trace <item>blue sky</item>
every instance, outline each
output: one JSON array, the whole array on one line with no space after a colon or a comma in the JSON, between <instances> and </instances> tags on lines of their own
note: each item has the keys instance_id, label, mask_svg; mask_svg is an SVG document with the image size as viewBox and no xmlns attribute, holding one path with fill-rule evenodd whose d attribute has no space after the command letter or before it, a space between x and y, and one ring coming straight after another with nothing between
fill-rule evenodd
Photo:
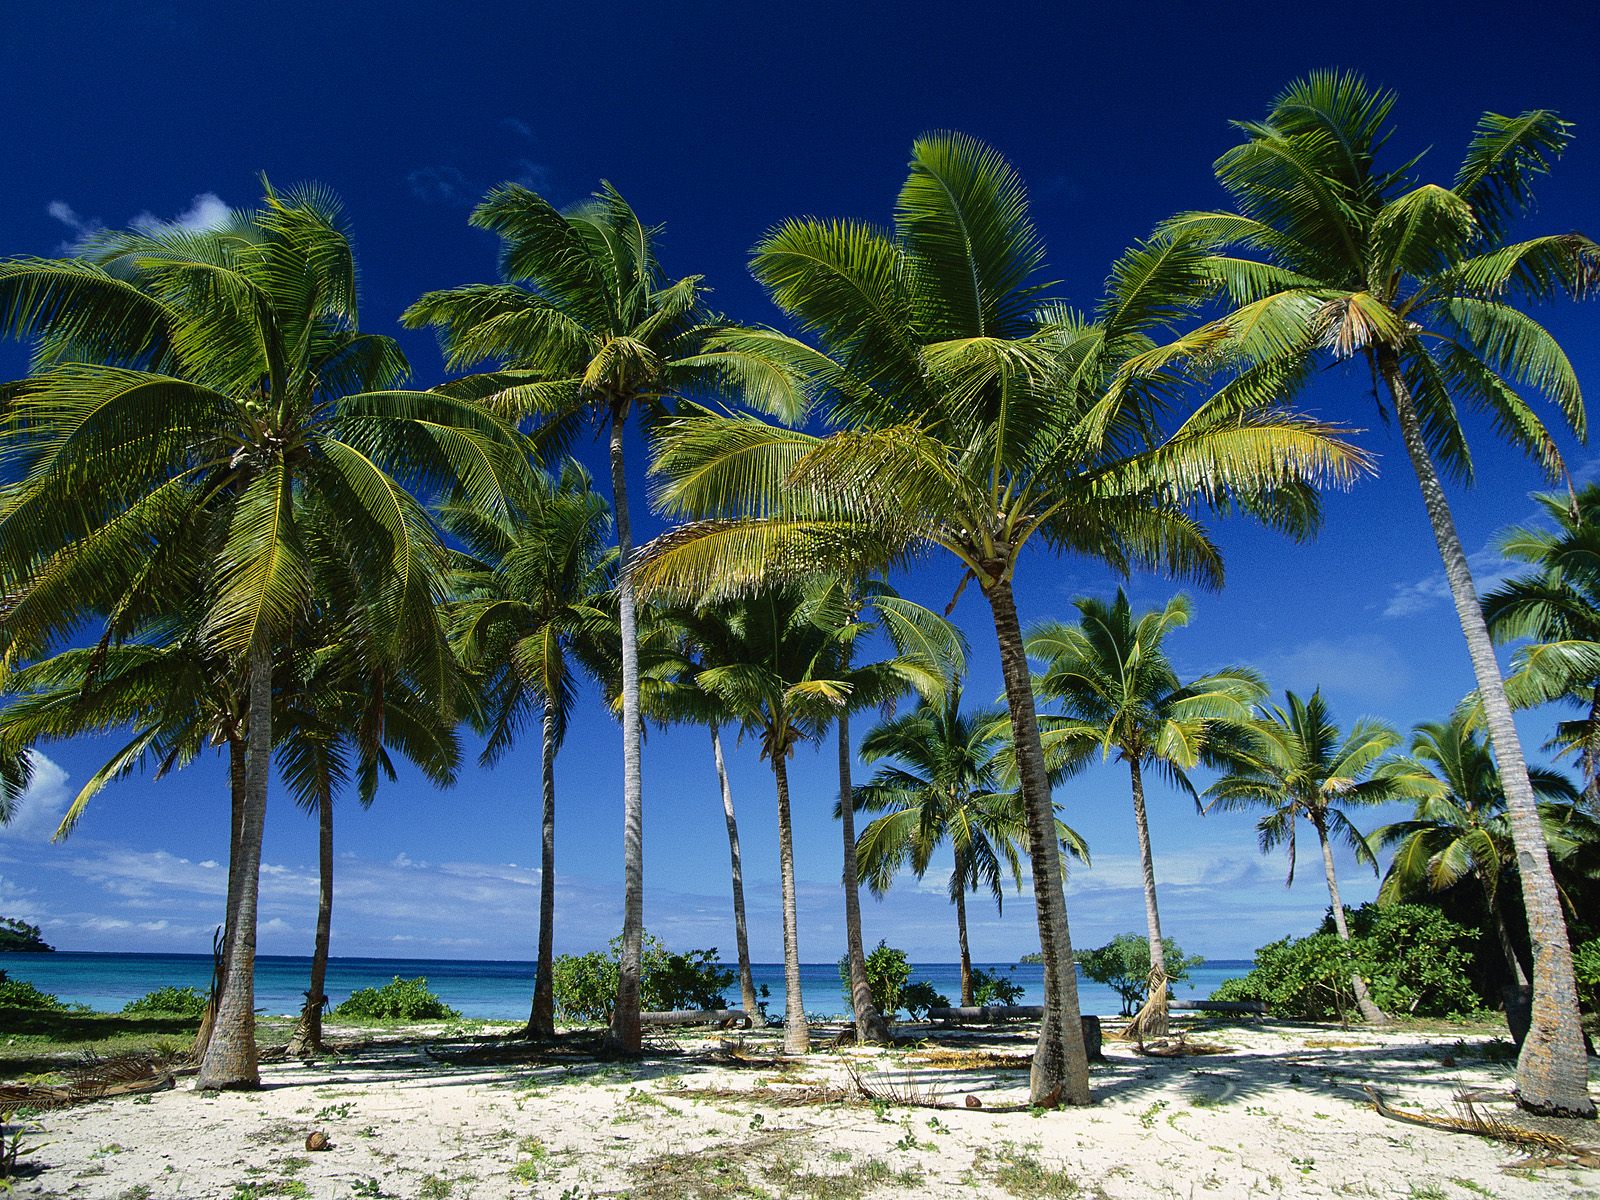
<instances>
[{"instance_id":1,"label":"blue sky","mask_svg":"<svg viewBox=\"0 0 1600 1200\"><path fill-rule=\"evenodd\" d=\"M344 197L362 265L366 327L395 333L394 318L421 290L493 277L494 244L465 220L487 186L516 178L564 204L609 178L664 235L668 271L705 274L721 309L750 322L779 320L745 268L747 248L773 223L797 213L886 220L914 136L929 129L958 128L996 144L1027 179L1060 295L1090 304L1116 252L1171 211L1220 202L1209 164L1234 141L1226 121L1259 117L1285 81L1314 67L1352 67L1399 91L1397 150L1433 149L1421 172L1446 183L1478 113L1553 106L1578 124L1577 144L1541 188L1531 231L1600 227L1600 99L1592 57L1600 16L1592 3L1346 5L1312 19L1294 5L1141 3L1092 9L1061 4L913 4L371 4L52 3L12 0L0 15L0 253L55 254L92 226L155 219L207 222L223 206L253 203L261 171L280 184L315 178ZM1342 721L1375 714L1402 726L1443 716L1472 683L1418 495L1394 432L1380 424L1361 370L1332 368L1306 400L1317 413L1359 426L1381 474L1327 500L1327 528L1316 542L1298 546L1238 522L1217 528L1229 565L1225 590L1195 596L1195 620L1170 646L1185 673L1251 663L1278 689L1323 686ZM18 824L0 833L0 913L36 920L63 949L205 951L220 915L227 820L224 770L212 760L162 782L136 777L102 794L68 843L48 845L54 815L112 747L104 740L53 746ZM450 793L404 777L367 810L341 808L333 953L526 959L536 932L536 749L530 742L491 772L468 766ZM1327 900L1314 871L1285 891L1282 861L1259 856L1247 817L1197 817L1187 799L1158 791L1151 816L1165 923L1187 950L1227 958L1316 922ZM725 843L706 736L652 730L645 747L647 925L671 944L732 946ZM588 949L614 933L620 916L620 733L590 698L559 761L558 949ZM1126 777L1110 765L1071 782L1058 797L1096 855L1069 885L1074 941L1089 946L1143 925ZM834 958L843 944L832 754L802 747L793 770L803 958ZM307 953L316 892L313 822L277 796L267 819L261 949ZM729 749L744 842L754 956L773 961L781 949L771 774L748 744ZM1479 485L1451 493L1464 540L1486 578L1501 570L1493 533L1532 514L1538 473L1475 427ZM953 918L940 879L865 901L865 931L929 960L954 958ZM1110 593L1117 582L1092 564L1034 556L1018 579L1024 621L1067 614L1074 595ZM1008 958L1037 946L1029 900L1011 897L1002 918L975 904L972 938L978 958ZM1600 378L1596 309L1567 304L1544 312L1587 384ZM993 636L981 598L969 592L956 612L974 645L971 697L1000 692ZM931 561L898 582L908 594L942 606L956 583L948 564ZM441 378L440 356L429 335L401 334L422 385ZM1144 575L1127 584L1143 606L1162 603L1173 586ZM1370 899L1376 883L1343 862L1348 900ZM1566 439L1574 470L1592 475L1600 457ZM24 358L16 346L0 346L0 376L16 376ZM1531 745L1543 740L1547 714L1523 720Z\"/></svg>"}]
</instances>

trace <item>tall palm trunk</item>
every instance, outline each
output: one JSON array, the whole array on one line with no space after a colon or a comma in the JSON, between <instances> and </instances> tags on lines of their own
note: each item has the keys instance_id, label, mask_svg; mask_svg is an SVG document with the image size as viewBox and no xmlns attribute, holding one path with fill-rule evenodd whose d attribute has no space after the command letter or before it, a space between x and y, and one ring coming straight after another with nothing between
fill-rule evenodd
<instances>
[{"instance_id":1,"label":"tall palm trunk","mask_svg":"<svg viewBox=\"0 0 1600 1200\"><path fill-rule=\"evenodd\" d=\"M731 862L732 891L739 979L744 1010L753 1023L759 1010L750 962L742 872L742 859L730 782L726 768L719 726L714 722L710 726L711 738L728 836Z\"/></svg>"},{"instance_id":2,"label":"tall palm trunk","mask_svg":"<svg viewBox=\"0 0 1600 1200\"><path fill-rule=\"evenodd\" d=\"M1002 577L985 589L994 619L1024 803L1037 918L1044 969L1044 1014L1030 1073L1030 1101L1035 1104L1089 1104L1091 1100L1074 962L1067 916L1048 773L1044 761L1027 661L1010 580Z\"/></svg>"},{"instance_id":3,"label":"tall palm trunk","mask_svg":"<svg viewBox=\"0 0 1600 1200\"><path fill-rule=\"evenodd\" d=\"M851 752L848 713L841 711L837 720L841 820L844 846L843 882L844 886L848 961L857 1044L887 1044L893 1039L887 1021L874 1002L866 970L862 931L851 775Z\"/></svg>"},{"instance_id":4,"label":"tall palm trunk","mask_svg":"<svg viewBox=\"0 0 1600 1200\"><path fill-rule=\"evenodd\" d=\"M333 798L330 790L325 788L318 801L319 835L319 899L309 986L301 1017L289 1044L288 1053L293 1056L312 1056L322 1051L322 1017L327 998L324 992L331 937L331 914L333 899Z\"/></svg>"},{"instance_id":5,"label":"tall palm trunk","mask_svg":"<svg viewBox=\"0 0 1600 1200\"><path fill-rule=\"evenodd\" d=\"M965 900L966 888L966 872L964 859L958 848L955 852L955 878L956 885L954 899L957 917L960 966L960 1005L969 1007L975 1003L974 998L971 960L969 947Z\"/></svg>"},{"instance_id":6,"label":"tall palm trunk","mask_svg":"<svg viewBox=\"0 0 1600 1200\"><path fill-rule=\"evenodd\" d=\"M1166 1037L1169 1031L1168 980L1165 968L1164 943L1161 928L1141 766L1136 756L1128 755L1128 761L1143 883L1150 963L1147 998L1130 1028L1140 1037Z\"/></svg>"},{"instance_id":7,"label":"tall palm trunk","mask_svg":"<svg viewBox=\"0 0 1600 1200\"><path fill-rule=\"evenodd\" d=\"M231 939L225 954L225 975L215 1023L199 1069L196 1086L200 1090L250 1088L260 1085L255 1039L253 974L264 818L271 770L272 726L272 656L266 645L260 642L251 650L248 686L248 719L244 798L238 841L239 879L235 908L227 915Z\"/></svg>"},{"instance_id":8,"label":"tall palm trunk","mask_svg":"<svg viewBox=\"0 0 1600 1200\"><path fill-rule=\"evenodd\" d=\"M1318 836L1331 905L1331 912L1336 930L1341 940L1348 945L1351 939L1337 882L1333 854L1323 822L1313 820L1313 825ZM1358 971L1351 974L1352 989L1359 1011L1366 1022L1373 1024L1390 1024L1390 1017L1380 1009L1372 999L1364 979Z\"/></svg>"},{"instance_id":9,"label":"tall palm trunk","mask_svg":"<svg viewBox=\"0 0 1600 1200\"><path fill-rule=\"evenodd\" d=\"M539 928L535 985L531 1012L525 1035L532 1039L549 1041L555 1038L553 992L553 950L555 883L555 781L554 770L557 747L556 713L552 704L545 704L543 716L543 737L541 747L541 788L542 800Z\"/></svg>"},{"instance_id":10,"label":"tall palm trunk","mask_svg":"<svg viewBox=\"0 0 1600 1200\"><path fill-rule=\"evenodd\" d=\"M233 913L237 912L241 861L241 837L246 791L246 746L235 727L225 735L229 758L230 814L228 876L223 925L219 928L220 946L214 943L214 976L210 994L188 1054L191 1061L198 1062L204 1057L215 1023L218 1008L226 979L226 966L231 950Z\"/></svg>"},{"instance_id":11,"label":"tall palm trunk","mask_svg":"<svg viewBox=\"0 0 1600 1200\"><path fill-rule=\"evenodd\" d=\"M777 793L781 884L784 931L785 1021L783 1048L785 1054L802 1055L809 1051L809 1034L802 997L797 932L797 913L789 790L785 751L777 748L771 758Z\"/></svg>"},{"instance_id":12,"label":"tall palm trunk","mask_svg":"<svg viewBox=\"0 0 1600 1200\"><path fill-rule=\"evenodd\" d=\"M1516 1091L1519 1105L1538 1114L1595 1117L1596 1108L1587 1091L1587 1059L1580 1022L1570 945L1527 768L1482 610L1455 524L1421 430L1417 412L1395 353L1385 350L1378 355L1379 370L1388 386L1407 450L1415 471L1470 655L1490 739L1503 784L1533 951L1533 990L1530 1029L1519 1054Z\"/></svg>"},{"instance_id":13,"label":"tall palm trunk","mask_svg":"<svg viewBox=\"0 0 1600 1200\"><path fill-rule=\"evenodd\" d=\"M621 654L624 779L624 908L618 991L609 1038L618 1049L631 1053L641 1050L640 996L642 973L643 902L641 730L635 590L632 572L633 542L628 502L623 440L631 404L621 400L611 407L609 451L620 562L618 589Z\"/></svg>"}]
</instances>

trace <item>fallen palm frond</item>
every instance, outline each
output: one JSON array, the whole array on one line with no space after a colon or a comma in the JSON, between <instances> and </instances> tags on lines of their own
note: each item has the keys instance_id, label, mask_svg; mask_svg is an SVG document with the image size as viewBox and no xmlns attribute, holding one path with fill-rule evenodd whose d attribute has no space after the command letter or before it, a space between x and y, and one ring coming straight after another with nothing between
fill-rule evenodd
<instances>
[{"instance_id":1,"label":"fallen palm frond","mask_svg":"<svg viewBox=\"0 0 1600 1200\"><path fill-rule=\"evenodd\" d=\"M776 1086L764 1084L751 1088L745 1088L710 1085L674 1088L670 1094L676 1098L757 1103L778 1107L792 1107L863 1104L869 1103L857 1090L825 1083L800 1085L785 1084Z\"/></svg>"},{"instance_id":2,"label":"fallen palm frond","mask_svg":"<svg viewBox=\"0 0 1600 1200\"><path fill-rule=\"evenodd\" d=\"M1361 1089L1369 1096L1378 1114L1393 1120L1443 1131L1469 1134L1540 1152L1541 1161L1551 1159L1587 1166L1600 1166L1600 1151L1574 1143L1558 1135L1513 1124L1477 1108L1474 1095L1458 1094L1459 1117L1447 1117L1396 1108L1388 1104L1377 1090L1367 1084Z\"/></svg>"},{"instance_id":3,"label":"fallen palm frond","mask_svg":"<svg viewBox=\"0 0 1600 1200\"><path fill-rule=\"evenodd\" d=\"M1031 1068L1032 1056L1027 1054L1009 1055L990 1051L951 1049L939 1047L911 1053L907 1059L926 1065L956 1070L982 1070L986 1069L1027 1070Z\"/></svg>"},{"instance_id":4,"label":"fallen palm frond","mask_svg":"<svg viewBox=\"0 0 1600 1200\"><path fill-rule=\"evenodd\" d=\"M1142 1045L1147 1039L1166 1038L1169 1032L1169 979L1163 970L1152 966L1148 976L1148 992L1147 999L1127 1025L1116 1036L1125 1041L1137 1042Z\"/></svg>"},{"instance_id":5,"label":"fallen palm frond","mask_svg":"<svg viewBox=\"0 0 1600 1200\"><path fill-rule=\"evenodd\" d=\"M1175 1037L1167 1037L1140 1042L1136 1048L1136 1053L1146 1056L1176 1058L1181 1057L1224 1054L1231 1052L1232 1048L1224 1045L1188 1041L1187 1034L1181 1033Z\"/></svg>"},{"instance_id":6,"label":"fallen palm frond","mask_svg":"<svg viewBox=\"0 0 1600 1200\"><path fill-rule=\"evenodd\" d=\"M0 1109L9 1110L28 1107L43 1110L63 1108L98 1100L165 1090L175 1086L175 1075L184 1072L171 1059L139 1055L129 1055L106 1059L91 1058L63 1069L64 1083L58 1085L42 1084L20 1084L0 1086Z\"/></svg>"}]
</instances>

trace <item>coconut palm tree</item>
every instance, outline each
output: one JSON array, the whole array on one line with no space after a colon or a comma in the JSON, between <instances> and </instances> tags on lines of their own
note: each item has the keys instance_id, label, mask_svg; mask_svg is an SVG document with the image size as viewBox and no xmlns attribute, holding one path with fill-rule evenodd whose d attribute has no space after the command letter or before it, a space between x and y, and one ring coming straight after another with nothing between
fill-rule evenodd
<instances>
[{"instance_id":1,"label":"coconut palm tree","mask_svg":"<svg viewBox=\"0 0 1600 1200\"><path fill-rule=\"evenodd\" d=\"M1235 402L1295 392L1324 360L1361 359L1393 412L1428 515L1483 702L1490 739L1503 773L1534 949L1534 1031L1519 1056L1517 1093L1523 1107L1542 1113L1592 1115L1570 948L1524 757L1491 640L1440 475L1470 483L1472 462L1458 411L1467 407L1486 413L1500 433L1558 479L1564 471L1556 443L1527 398L1546 397L1579 437L1586 425L1577 375L1555 338L1525 311L1527 303L1565 293L1581 297L1600 279L1600 245L1578 232L1509 241L1511 222L1531 203L1533 185L1570 141L1570 126L1548 110L1483 115L1450 186L1416 182L1417 158L1401 162L1384 157L1394 96L1351 73L1324 72L1289 85L1264 120L1238 123L1245 140L1216 161L1216 176L1235 204L1232 210L1181 213L1161 228L1167 244L1208 245L1215 251L1204 269L1232 311L1145 360L1144 366L1188 352L1238 368L1223 394Z\"/></svg>"},{"instance_id":2,"label":"coconut palm tree","mask_svg":"<svg viewBox=\"0 0 1600 1200\"><path fill-rule=\"evenodd\" d=\"M1385 759L1401 740L1399 733L1378 720L1360 718L1346 734L1334 722L1319 689L1307 699L1286 691L1284 706L1262 704L1249 727L1249 750L1206 791L1211 806L1231 810L1265 810L1257 825L1262 852L1268 853L1280 845L1287 846L1290 864L1285 886L1291 885L1295 874L1299 820L1306 820L1317 834L1335 929L1342 941L1351 941L1337 881L1332 846L1335 839L1351 848L1359 862L1378 870L1369 842L1349 818L1346 810L1400 801L1419 794L1413 773L1393 770ZM1350 980L1363 1020L1384 1024L1390 1019L1373 1001L1365 982L1358 973Z\"/></svg>"},{"instance_id":3,"label":"coconut palm tree","mask_svg":"<svg viewBox=\"0 0 1600 1200\"><path fill-rule=\"evenodd\" d=\"M1025 640L1028 655L1044 664L1034 683L1039 696L1061 708L1044 735L1046 750L1058 745L1069 757L1098 749L1105 758L1114 754L1128 769L1141 864L1151 959L1149 994L1132 1027L1137 1037L1167 1035L1168 985L1144 786L1145 771L1154 771L1199 803L1198 795L1187 773L1201 765L1224 767L1236 760L1252 705L1266 690L1258 674L1248 668L1230 667L1184 683L1165 652L1166 636L1188 623L1192 609L1184 596L1175 596L1162 608L1135 616L1125 593L1120 589L1111 605L1090 597L1074 601L1081 617L1077 623L1051 621L1032 628Z\"/></svg>"},{"instance_id":4,"label":"coconut palm tree","mask_svg":"<svg viewBox=\"0 0 1600 1200\"><path fill-rule=\"evenodd\" d=\"M534 994L526 1036L544 1041L555 1037L553 988L555 875L555 762L575 704L578 667L596 669L593 643L615 635L616 620L604 597L614 582L616 551L610 548L611 514L605 499L592 490L590 477L578 463L568 460L554 478L541 478L514 496L514 511L489 513L470 503L452 502L440 508L441 521L465 546L451 577L450 623L453 641L467 668L481 673L483 701L482 725L487 735L480 762L492 766L511 748L520 730L537 714L540 722L541 843L539 928Z\"/></svg>"},{"instance_id":5,"label":"coconut palm tree","mask_svg":"<svg viewBox=\"0 0 1600 1200\"><path fill-rule=\"evenodd\" d=\"M424 294L401 318L408 327L435 326L440 332L452 369L495 363L501 368L450 384L452 394L470 396L509 419L533 422L537 444L546 456L562 452L588 420L606 430L620 566L617 587L622 645L621 686L624 763L624 911L618 997L611 1030L614 1041L629 1053L640 1050L639 996L643 921L643 837L638 638L635 593L631 570L634 542L624 446L627 423L636 412L650 437L678 399L693 395L735 398L766 412L792 418L802 407L801 378L766 347L787 341L779 335L727 325L707 309L700 275L668 281L656 256L658 228L647 226L609 183L589 201L560 212L528 188L509 183L491 191L472 216L472 223L501 237L503 283L470 285Z\"/></svg>"},{"instance_id":6,"label":"coconut palm tree","mask_svg":"<svg viewBox=\"0 0 1600 1200\"><path fill-rule=\"evenodd\" d=\"M1444 892L1470 877L1478 881L1512 983L1507 995L1507 1014L1520 1034L1530 1000L1530 983L1506 920L1501 884L1517 864L1503 781L1475 713L1461 712L1447 721L1417 724L1408 756L1382 771L1405 781L1405 792L1416 799L1414 817L1376 829L1371 839L1395 852L1380 889L1379 903L1398 902L1408 894ZM1570 781L1556 772L1532 767L1528 776L1539 800L1545 840L1557 858L1569 853L1580 843L1566 833L1577 794Z\"/></svg>"},{"instance_id":7,"label":"coconut palm tree","mask_svg":"<svg viewBox=\"0 0 1600 1200\"><path fill-rule=\"evenodd\" d=\"M1188 308L1195 256L1175 247L1138 247L1116 264L1098 320L1089 320L1044 296L1043 252L1019 177L995 151L958 134L919 138L891 230L851 221L791 220L758 245L753 267L777 303L828 352L793 353L819 383L836 433L820 437L756 421L691 411L671 425L656 465L665 510L703 519L656 542L640 580L704 595L740 591L824 565L849 576L935 548L954 555L992 610L1019 766L1045 974L1045 1011L1029 1085L1034 1103L1090 1102L1050 791L1013 589L1015 574L1029 546L1080 554L1121 569L1145 564L1215 583L1221 559L1193 513L1194 502L1245 508L1290 532L1307 533L1317 518L1308 480L1346 480L1364 461L1327 428L1275 410L1201 409L1163 438L1154 417L1173 377L1118 372Z\"/></svg>"},{"instance_id":8,"label":"coconut palm tree","mask_svg":"<svg viewBox=\"0 0 1600 1200\"><path fill-rule=\"evenodd\" d=\"M1576 754L1581 764L1585 798L1592 810L1600 811L1600 485L1590 484L1576 494L1549 493L1535 497L1555 528L1515 527L1500 537L1500 550L1505 557L1528 564L1535 569L1508 580L1483 597L1483 610L1490 634L1498 643L1531 638L1533 643L1517 649L1506 685L1512 707L1524 708L1560 701L1579 705L1584 716L1559 723L1553 745Z\"/></svg>"},{"instance_id":9,"label":"coconut palm tree","mask_svg":"<svg viewBox=\"0 0 1600 1200\"><path fill-rule=\"evenodd\" d=\"M959 681L937 702L923 701L913 712L883 720L866 733L859 750L864 762L882 764L869 782L854 791L855 808L880 815L866 825L855 845L860 873L875 896L885 895L899 870L908 866L919 880L925 876L938 849L948 843L954 856L948 891L956 913L961 975L961 1005L974 1004L966 909L966 894L987 887L1000 910L1006 874L1020 892L1022 876L1021 852L1026 840L1026 820L1019 791L1002 786L999 753L1005 742L1005 714L996 708L962 711ZM1088 862L1088 848L1081 837L1058 820L1057 831L1062 851Z\"/></svg>"},{"instance_id":10,"label":"coconut palm tree","mask_svg":"<svg viewBox=\"0 0 1600 1200\"><path fill-rule=\"evenodd\" d=\"M519 462L510 432L485 411L447 396L398 389L407 366L394 341L358 330L354 261L337 205L326 192L308 188L281 195L270 188L259 211L234 214L222 229L198 232L172 227L102 234L76 260L16 259L0 264L0 309L5 333L38 339L33 374L9 391L0 444L15 481L0 501L0 585L8 599L0 658L7 666L41 653L91 622L107 645L144 619L177 564L202 581L194 626L244 702L243 805L235 839L237 877L223 992L197 1083L203 1089L256 1086L253 973L261 839L269 785L275 667L298 644L316 592L306 541L311 530L334 542L381 602L388 652L419 678L449 659L429 585L437 535L407 485L457 486L489 508L498 502L502 477Z\"/></svg>"}]
</instances>

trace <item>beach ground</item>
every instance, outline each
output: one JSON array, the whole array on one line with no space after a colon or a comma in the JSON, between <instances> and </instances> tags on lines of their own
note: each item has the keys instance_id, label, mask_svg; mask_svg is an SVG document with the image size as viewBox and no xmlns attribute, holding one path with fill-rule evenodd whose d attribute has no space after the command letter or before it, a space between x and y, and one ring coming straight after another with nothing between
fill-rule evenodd
<instances>
[{"instance_id":1,"label":"beach ground","mask_svg":"<svg viewBox=\"0 0 1600 1200\"><path fill-rule=\"evenodd\" d=\"M1477 1136L1402 1123L1375 1112L1368 1086L1398 1109L1459 1119L1461 1093L1477 1095L1477 1112L1527 1125L1506 1102L1513 1075L1508 1044L1485 1030L1416 1025L1393 1032L1255 1021L1188 1024L1188 1044L1217 1052L1153 1058L1112 1039L1093 1070L1094 1106L1045 1112L1026 1110L1026 1060L1033 1032L1025 1027L960 1033L904 1026L911 1041L892 1050L824 1049L798 1060L778 1060L775 1033L709 1033L656 1038L643 1061L600 1062L576 1045L538 1056L468 1038L385 1034L341 1055L266 1065L261 1091L201 1095L185 1077L171 1090L29 1115L22 1140L30 1172L16 1182L16 1196L120 1200L392 1197L398 1200L781 1197L845 1200L878 1197L1401 1197L1434 1199L1600 1197L1600 1168L1562 1165L1543 1153ZM1561 1133L1600 1147L1595 1124L1567 1122ZM324 1151L307 1150L307 1136L320 1129L332 1144Z\"/></svg>"}]
</instances>

